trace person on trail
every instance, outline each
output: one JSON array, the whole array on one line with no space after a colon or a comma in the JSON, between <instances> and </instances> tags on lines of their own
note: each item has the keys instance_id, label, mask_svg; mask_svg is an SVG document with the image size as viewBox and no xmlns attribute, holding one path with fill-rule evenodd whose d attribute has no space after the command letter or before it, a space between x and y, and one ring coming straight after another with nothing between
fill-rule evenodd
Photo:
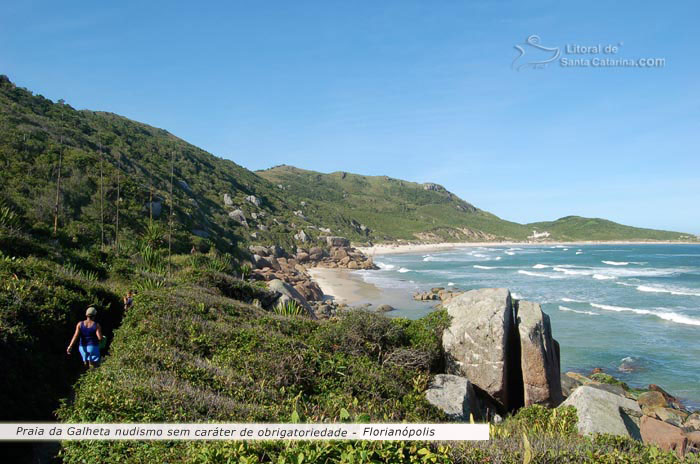
<instances>
[{"instance_id":1,"label":"person on trail","mask_svg":"<svg viewBox=\"0 0 700 464\"><path fill-rule=\"evenodd\" d=\"M93 367L100 363L100 349L99 344L103 337L100 324L94 320L98 311L93 307L89 307L86 312L86 320L79 322L76 326L75 332L67 349L67 354L70 355L73 347L78 339L80 339L79 350L85 366Z\"/></svg>"},{"instance_id":2,"label":"person on trail","mask_svg":"<svg viewBox=\"0 0 700 464\"><path fill-rule=\"evenodd\" d=\"M190 254L195 255L193 254L197 254L197 249L195 245L194 244L190 251Z\"/></svg>"},{"instance_id":3,"label":"person on trail","mask_svg":"<svg viewBox=\"0 0 700 464\"><path fill-rule=\"evenodd\" d=\"M125 296L123 298L124 309L125 313L133 304L133 301L134 293L132 290L129 290Z\"/></svg>"}]
</instances>

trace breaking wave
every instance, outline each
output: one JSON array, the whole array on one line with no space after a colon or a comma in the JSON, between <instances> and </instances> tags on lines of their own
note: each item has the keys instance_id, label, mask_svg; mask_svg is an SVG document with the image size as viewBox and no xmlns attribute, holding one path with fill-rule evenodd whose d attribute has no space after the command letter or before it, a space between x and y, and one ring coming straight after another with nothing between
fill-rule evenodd
<instances>
[{"instance_id":1,"label":"breaking wave","mask_svg":"<svg viewBox=\"0 0 700 464\"><path fill-rule=\"evenodd\" d=\"M564 311L576 313L581 314L591 315L596 316L600 314L590 311L586 311L578 310L559 305L559 307L558 307L560 311Z\"/></svg>"},{"instance_id":2,"label":"breaking wave","mask_svg":"<svg viewBox=\"0 0 700 464\"><path fill-rule=\"evenodd\" d=\"M617 312L631 312L637 314L654 316L667 321L688 325L700 326L700 319L694 318L673 312L662 310L663 311L642 309L623 307L593 303L590 303L591 306L600 309Z\"/></svg>"}]
</instances>

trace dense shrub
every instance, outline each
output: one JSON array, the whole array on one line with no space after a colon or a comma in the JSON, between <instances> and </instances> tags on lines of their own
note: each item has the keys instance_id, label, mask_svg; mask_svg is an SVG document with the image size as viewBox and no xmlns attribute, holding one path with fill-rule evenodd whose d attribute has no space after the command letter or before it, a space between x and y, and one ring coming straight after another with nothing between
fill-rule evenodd
<instances>
[{"instance_id":1,"label":"dense shrub","mask_svg":"<svg viewBox=\"0 0 700 464\"><path fill-rule=\"evenodd\" d=\"M78 360L77 350L71 358L67 357L65 351L76 324L80 320L84 319L84 311L90 305L95 305L100 309L98 317L108 335L120 319L119 298L107 288L73 269L67 269L54 263L33 258L12 258L0 256L0 368L4 378L0 384L0 420L36 420L49 418L60 397L67 394L82 365Z\"/></svg>"}]
</instances>

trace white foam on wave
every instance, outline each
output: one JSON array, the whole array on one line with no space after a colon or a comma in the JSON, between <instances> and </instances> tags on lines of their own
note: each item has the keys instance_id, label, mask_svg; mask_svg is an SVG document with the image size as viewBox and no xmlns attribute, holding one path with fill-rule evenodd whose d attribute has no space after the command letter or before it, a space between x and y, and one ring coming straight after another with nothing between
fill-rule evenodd
<instances>
[{"instance_id":1,"label":"white foam on wave","mask_svg":"<svg viewBox=\"0 0 700 464\"><path fill-rule=\"evenodd\" d=\"M478 269L482 269L486 270L495 269L495 267L487 266L477 265L473 265L474 268Z\"/></svg>"},{"instance_id":2,"label":"white foam on wave","mask_svg":"<svg viewBox=\"0 0 700 464\"><path fill-rule=\"evenodd\" d=\"M603 260L602 263L615 266L625 266L631 263L628 262L625 262L609 261Z\"/></svg>"},{"instance_id":3,"label":"white foam on wave","mask_svg":"<svg viewBox=\"0 0 700 464\"><path fill-rule=\"evenodd\" d=\"M520 300L521 298L522 300L522 296L515 292L512 292L511 294L512 298Z\"/></svg>"},{"instance_id":4,"label":"white foam on wave","mask_svg":"<svg viewBox=\"0 0 700 464\"><path fill-rule=\"evenodd\" d=\"M592 277L597 280L613 280L617 278L614 276L605 275L601 274L594 274Z\"/></svg>"},{"instance_id":5,"label":"white foam on wave","mask_svg":"<svg viewBox=\"0 0 700 464\"><path fill-rule=\"evenodd\" d=\"M668 287L656 287L641 285L636 287L638 291L642 292L661 293L667 293L675 295L686 296L700 296L700 292L693 291L689 289L676 288Z\"/></svg>"},{"instance_id":6,"label":"white foam on wave","mask_svg":"<svg viewBox=\"0 0 700 464\"><path fill-rule=\"evenodd\" d=\"M536 277L542 277L552 279L559 279L563 278L562 276L545 274L541 273L527 271L523 270L519 270L518 273L521 274Z\"/></svg>"},{"instance_id":7,"label":"white foam on wave","mask_svg":"<svg viewBox=\"0 0 700 464\"><path fill-rule=\"evenodd\" d=\"M495 260L500 260L503 258L500 256L498 256L493 259Z\"/></svg>"},{"instance_id":8,"label":"white foam on wave","mask_svg":"<svg viewBox=\"0 0 700 464\"><path fill-rule=\"evenodd\" d=\"M382 270L392 270L397 266L390 264L386 264L382 262L376 261L375 260L375 264Z\"/></svg>"},{"instance_id":9,"label":"white foam on wave","mask_svg":"<svg viewBox=\"0 0 700 464\"><path fill-rule=\"evenodd\" d=\"M541 264L536 264L531 267L534 269L543 269L551 267L549 265Z\"/></svg>"},{"instance_id":10,"label":"white foam on wave","mask_svg":"<svg viewBox=\"0 0 700 464\"><path fill-rule=\"evenodd\" d=\"M583 251L578 251L574 254L578 255L583 254Z\"/></svg>"},{"instance_id":11,"label":"white foam on wave","mask_svg":"<svg viewBox=\"0 0 700 464\"><path fill-rule=\"evenodd\" d=\"M559 305L558 307L560 311L564 311L576 313L581 314L591 315L596 316L600 314L590 311L586 311L578 310Z\"/></svg>"},{"instance_id":12,"label":"white foam on wave","mask_svg":"<svg viewBox=\"0 0 700 464\"><path fill-rule=\"evenodd\" d=\"M515 253L510 251L505 251L505 254L510 255L508 256L512 256L516 254Z\"/></svg>"},{"instance_id":13,"label":"white foam on wave","mask_svg":"<svg viewBox=\"0 0 700 464\"><path fill-rule=\"evenodd\" d=\"M449 286L453 286L456 284L453 282L448 282L447 286L448 285Z\"/></svg>"},{"instance_id":14,"label":"white foam on wave","mask_svg":"<svg viewBox=\"0 0 700 464\"><path fill-rule=\"evenodd\" d=\"M399 273L403 273L410 272L411 270L407 268L403 267L398 270Z\"/></svg>"},{"instance_id":15,"label":"white foam on wave","mask_svg":"<svg viewBox=\"0 0 700 464\"><path fill-rule=\"evenodd\" d=\"M685 271L685 269L677 268L668 268L664 269L650 268L639 268L611 267L590 267L565 264L553 267L554 271L564 273L562 274L573 276L592 276L595 274L618 277L651 277L668 276L680 273Z\"/></svg>"},{"instance_id":16,"label":"white foam on wave","mask_svg":"<svg viewBox=\"0 0 700 464\"><path fill-rule=\"evenodd\" d=\"M568 251L569 249L568 248L564 248L563 251Z\"/></svg>"},{"instance_id":17,"label":"white foam on wave","mask_svg":"<svg viewBox=\"0 0 700 464\"><path fill-rule=\"evenodd\" d=\"M579 303L585 303L584 301L573 299L565 297L560 299L564 302Z\"/></svg>"},{"instance_id":18,"label":"white foam on wave","mask_svg":"<svg viewBox=\"0 0 700 464\"><path fill-rule=\"evenodd\" d=\"M653 310L641 309L600 304L594 303L590 303L591 306L600 309L617 312L630 312L641 315L651 315L667 321L688 325L700 326L700 319L697 319L660 308L662 310Z\"/></svg>"}]
</instances>

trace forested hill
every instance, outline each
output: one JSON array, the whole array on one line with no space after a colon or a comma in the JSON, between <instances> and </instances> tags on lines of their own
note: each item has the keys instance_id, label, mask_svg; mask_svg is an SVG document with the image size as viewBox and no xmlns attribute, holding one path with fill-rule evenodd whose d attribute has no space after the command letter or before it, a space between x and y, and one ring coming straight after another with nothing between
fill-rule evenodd
<instances>
[{"instance_id":1,"label":"forested hill","mask_svg":"<svg viewBox=\"0 0 700 464\"><path fill-rule=\"evenodd\" d=\"M550 232L551 239L645 240L686 240L684 234L633 228L601 220L559 221L526 225L506 221L473 206L436 184L420 184L384 177L373 177L342 173L325 174L284 166L254 173L228 160L220 159L162 130L111 113L77 110L61 101L55 103L14 85L6 76L0 76L0 209L21 223L21 229L35 236L53 237L55 220L58 240L84 247L120 242L125 245L146 234L162 238L168 228L172 185L174 252L188 251L193 245L204 249L212 245L222 251L238 254L251 243L274 244L291 247L303 241L310 245L325 235L343 235L356 242L404 240L443 241L527 240L533 229Z\"/></svg>"}]
</instances>

